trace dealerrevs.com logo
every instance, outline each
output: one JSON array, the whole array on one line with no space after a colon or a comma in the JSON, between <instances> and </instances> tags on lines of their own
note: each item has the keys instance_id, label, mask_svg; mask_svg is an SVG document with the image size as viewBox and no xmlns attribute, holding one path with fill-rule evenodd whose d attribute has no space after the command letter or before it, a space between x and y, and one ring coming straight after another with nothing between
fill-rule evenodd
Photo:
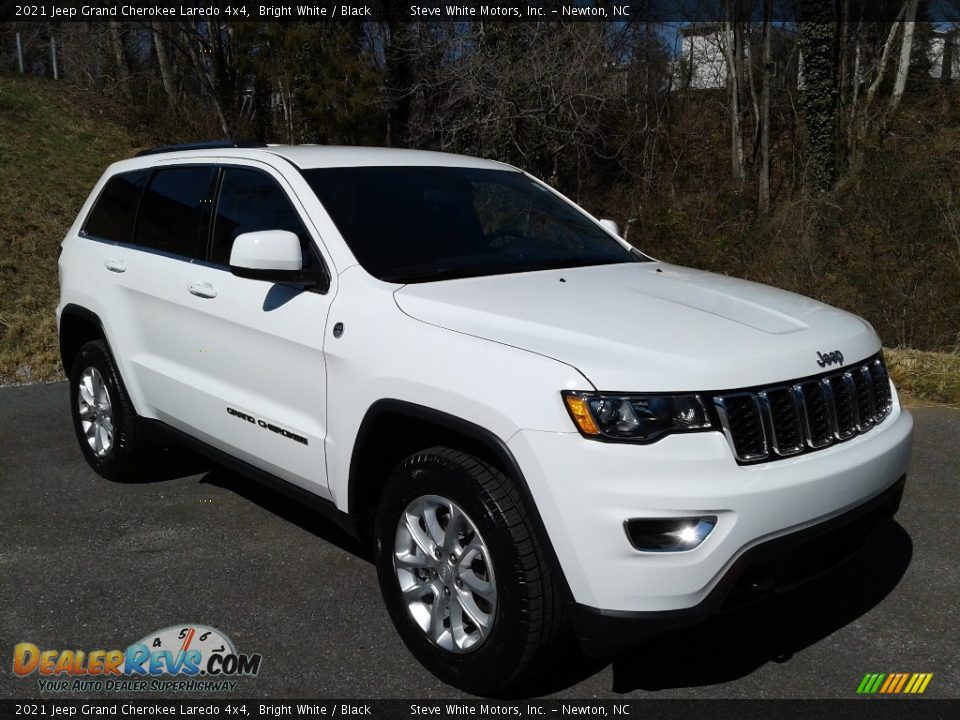
<instances>
[{"instance_id":1,"label":"dealerrevs.com logo","mask_svg":"<svg viewBox=\"0 0 960 720\"><path fill-rule=\"evenodd\" d=\"M13 673L22 677L36 676L39 690L43 692L79 692L233 691L239 682L234 678L257 676L263 657L259 654L239 654L231 640L225 633L211 627L194 624L184 624L163 629L149 635L121 650L42 649L35 644L27 642L16 644L13 655Z\"/></svg>"}]
</instances>

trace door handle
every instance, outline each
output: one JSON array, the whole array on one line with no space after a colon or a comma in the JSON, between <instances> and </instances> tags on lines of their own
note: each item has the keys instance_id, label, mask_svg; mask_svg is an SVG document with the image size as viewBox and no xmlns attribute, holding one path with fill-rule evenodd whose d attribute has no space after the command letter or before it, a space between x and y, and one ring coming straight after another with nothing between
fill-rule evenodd
<instances>
[{"instance_id":1,"label":"door handle","mask_svg":"<svg viewBox=\"0 0 960 720\"><path fill-rule=\"evenodd\" d=\"M217 295L217 291L210 283L190 283L188 286L188 291L192 294L199 297L209 299L215 298Z\"/></svg>"},{"instance_id":2,"label":"door handle","mask_svg":"<svg viewBox=\"0 0 960 720\"><path fill-rule=\"evenodd\" d=\"M127 266L121 260L113 259L107 259L104 263L104 267L109 270L116 273L122 273L127 270Z\"/></svg>"}]
</instances>

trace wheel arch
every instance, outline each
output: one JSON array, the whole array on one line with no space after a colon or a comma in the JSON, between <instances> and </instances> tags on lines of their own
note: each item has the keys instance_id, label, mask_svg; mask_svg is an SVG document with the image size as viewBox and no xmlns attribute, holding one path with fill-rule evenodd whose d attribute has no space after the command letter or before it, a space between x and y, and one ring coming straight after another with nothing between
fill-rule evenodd
<instances>
[{"instance_id":1,"label":"wheel arch","mask_svg":"<svg viewBox=\"0 0 960 720\"><path fill-rule=\"evenodd\" d=\"M486 428L454 415L410 402L393 399L383 399L374 403L367 411L358 431L351 456L348 483L348 511L359 536L364 539L372 538L372 521L382 489L392 469L410 454L432 446L441 445L472 454L493 465L509 476L515 484L542 547L563 600L573 600L561 566L524 475L513 454L501 438Z\"/></svg>"},{"instance_id":2,"label":"wheel arch","mask_svg":"<svg viewBox=\"0 0 960 720\"><path fill-rule=\"evenodd\" d=\"M63 309L60 316L58 329L61 361L66 375L70 376L73 362L80 348L88 341L100 339L106 343L109 351L109 344L101 320L97 314L84 307L74 304L68 304Z\"/></svg>"}]
</instances>

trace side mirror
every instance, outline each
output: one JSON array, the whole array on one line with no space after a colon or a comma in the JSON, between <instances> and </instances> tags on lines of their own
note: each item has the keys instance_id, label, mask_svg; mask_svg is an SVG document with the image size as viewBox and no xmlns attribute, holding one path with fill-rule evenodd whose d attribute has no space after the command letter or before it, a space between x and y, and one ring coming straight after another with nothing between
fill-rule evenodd
<instances>
[{"instance_id":1,"label":"side mirror","mask_svg":"<svg viewBox=\"0 0 960 720\"><path fill-rule=\"evenodd\" d=\"M614 221L610 219L601 219L599 222L600 225L609 232L618 237L620 237L620 234L618 224Z\"/></svg>"},{"instance_id":2,"label":"side mirror","mask_svg":"<svg viewBox=\"0 0 960 720\"><path fill-rule=\"evenodd\" d=\"M231 250L229 265L231 273L239 277L275 283L290 283L308 286L316 285L321 282L320 274L310 269L304 270L300 242L296 234L282 230L268 230L244 233L235 238Z\"/></svg>"}]
</instances>

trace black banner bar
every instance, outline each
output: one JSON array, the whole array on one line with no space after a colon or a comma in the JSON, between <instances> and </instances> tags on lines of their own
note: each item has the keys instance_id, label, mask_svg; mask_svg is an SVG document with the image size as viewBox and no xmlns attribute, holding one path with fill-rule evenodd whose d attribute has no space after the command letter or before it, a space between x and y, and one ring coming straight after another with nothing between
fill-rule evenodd
<instances>
[{"instance_id":1,"label":"black banner bar","mask_svg":"<svg viewBox=\"0 0 960 720\"><path fill-rule=\"evenodd\" d=\"M171 0L60 0L41 2L4 0L0 5L0 19L27 22L164 21L186 20L255 21L359 22L384 19L437 22L500 21L551 22L717 22L725 17L723 0L489 0L365 0L307 0L303 2L270 0L251 2L244 0L196 0L192 2ZM960 22L960 3L956 0L927 0L917 21L939 23ZM853 21L892 21L897 17L898 3L852 3ZM772 14L774 22L796 22L803 17L804 0L774 0ZM746 1L740 4L738 12L761 18L763 3Z\"/></svg>"},{"instance_id":2,"label":"black banner bar","mask_svg":"<svg viewBox=\"0 0 960 720\"><path fill-rule=\"evenodd\" d=\"M620 700L527 700L504 702L477 699L455 700L342 700L320 699L281 700L181 700L173 699L151 700L0 700L0 718L78 718L101 717L128 718L349 718L512 718L524 720L544 718L642 718L653 720L797 720L804 718L840 720L952 720L960 715L960 700L908 699L903 698L836 700L641 700L625 697Z\"/></svg>"}]
</instances>

